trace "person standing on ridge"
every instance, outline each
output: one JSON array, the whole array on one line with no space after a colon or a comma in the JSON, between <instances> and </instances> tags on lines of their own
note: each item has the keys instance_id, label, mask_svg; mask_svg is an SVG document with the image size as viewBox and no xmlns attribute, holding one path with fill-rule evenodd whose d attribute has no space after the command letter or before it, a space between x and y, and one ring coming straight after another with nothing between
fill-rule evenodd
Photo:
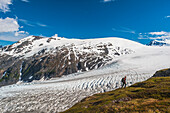
<instances>
[{"instance_id":1,"label":"person standing on ridge","mask_svg":"<svg viewBox=\"0 0 170 113\"><path fill-rule=\"evenodd\" d=\"M126 75L123 79L122 77L121 83L122 81L122 89L123 87L126 88Z\"/></svg>"}]
</instances>

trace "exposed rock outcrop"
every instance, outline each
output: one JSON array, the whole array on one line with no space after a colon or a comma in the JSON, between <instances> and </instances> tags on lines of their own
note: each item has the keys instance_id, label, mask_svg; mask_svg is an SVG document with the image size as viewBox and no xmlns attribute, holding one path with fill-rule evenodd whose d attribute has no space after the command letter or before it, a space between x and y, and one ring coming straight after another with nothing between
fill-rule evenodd
<instances>
[{"instance_id":1,"label":"exposed rock outcrop","mask_svg":"<svg viewBox=\"0 0 170 113\"><path fill-rule=\"evenodd\" d=\"M170 67L169 69L165 69L157 71L153 76L154 77L166 77L170 76Z\"/></svg>"}]
</instances>

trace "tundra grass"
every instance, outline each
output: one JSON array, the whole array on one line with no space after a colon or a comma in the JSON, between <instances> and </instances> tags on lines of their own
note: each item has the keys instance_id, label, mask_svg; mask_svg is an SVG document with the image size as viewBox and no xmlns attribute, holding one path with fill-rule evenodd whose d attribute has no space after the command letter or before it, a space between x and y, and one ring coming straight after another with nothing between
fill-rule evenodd
<instances>
[{"instance_id":1,"label":"tundra grass","mask_svg":"<svg viewBox=\"0 0 170 113\"><path fill-rule=\"evenodd\" d=\"M71 108L64 112L65 113L115 113L113 112L118 113L116 112L123 113L134 113L142 112L147 113L170 113L170 77L154 77L152 78L151 78L146 81L137 83L129 87L116 90L104 93L96 94L92 96L88 97L84 99L80 102L75 105Z\"/></svg>"}]
</instances>

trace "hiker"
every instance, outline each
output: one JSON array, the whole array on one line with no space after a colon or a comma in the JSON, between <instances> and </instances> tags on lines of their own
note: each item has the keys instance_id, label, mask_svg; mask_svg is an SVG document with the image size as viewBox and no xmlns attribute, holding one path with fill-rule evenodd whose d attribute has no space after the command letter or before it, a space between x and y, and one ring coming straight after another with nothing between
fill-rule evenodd
<instances>
[{"instance_id":1,"label":"hiker","mask_svg":"<svg viewBox=\"0 0 170 113\"><path fill-rule=\"evenodd\" d=\"M123 79L122 77L121 83L122 81L122 89L123 87L126 88L126 75Z\"/></svg>"}]
</instances>

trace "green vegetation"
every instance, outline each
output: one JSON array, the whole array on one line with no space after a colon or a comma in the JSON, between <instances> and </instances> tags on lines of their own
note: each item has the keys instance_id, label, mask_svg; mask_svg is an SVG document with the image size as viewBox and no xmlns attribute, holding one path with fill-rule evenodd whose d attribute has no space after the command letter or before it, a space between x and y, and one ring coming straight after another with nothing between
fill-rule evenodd
<instances>
[{"instance_id":1,"label":"green vegetation","mask_svg":"<svg viewBox=\"0 0 170 113\"><path fill-rule=\"evenodd\" d=\"M27 67L27 68L23 74L22 76L24 77L25 76L30 72L31 66Z\"/></svg>"},{"instance_id":2,"label":"green vegetation","mask_svg":"<svg viewBox=\"0 0 170 113\"><path fill-rule=\"evenodd\" d=\"M13 78L15 78L15 80L19 80L19 76L20 76L18 72L13 73L15 74L11 73L7 74L6 72L5 76L3 76L0 80L0 82L4 82L2 81L9 82L7 81Z\"/></svg>"},{"instance_id":3,"label":"green vegetation","mask_svg":"<svg viewBox=\"0 0 170 113\"><path fill-rule=\"evenodd\" d=\"M86 98L81 101L68 110L63 113L115 113L113 112L118 113L116 112L122 113L126 112L127 113L139 112L150 113L158 113L162 112L166 113L170 113L170 77L154 77L150 79L147 79L149 80L143 82L137 83L129 87L115 90L113 91L108 92L94 95Z\"/></svg>"}]
</instances>

